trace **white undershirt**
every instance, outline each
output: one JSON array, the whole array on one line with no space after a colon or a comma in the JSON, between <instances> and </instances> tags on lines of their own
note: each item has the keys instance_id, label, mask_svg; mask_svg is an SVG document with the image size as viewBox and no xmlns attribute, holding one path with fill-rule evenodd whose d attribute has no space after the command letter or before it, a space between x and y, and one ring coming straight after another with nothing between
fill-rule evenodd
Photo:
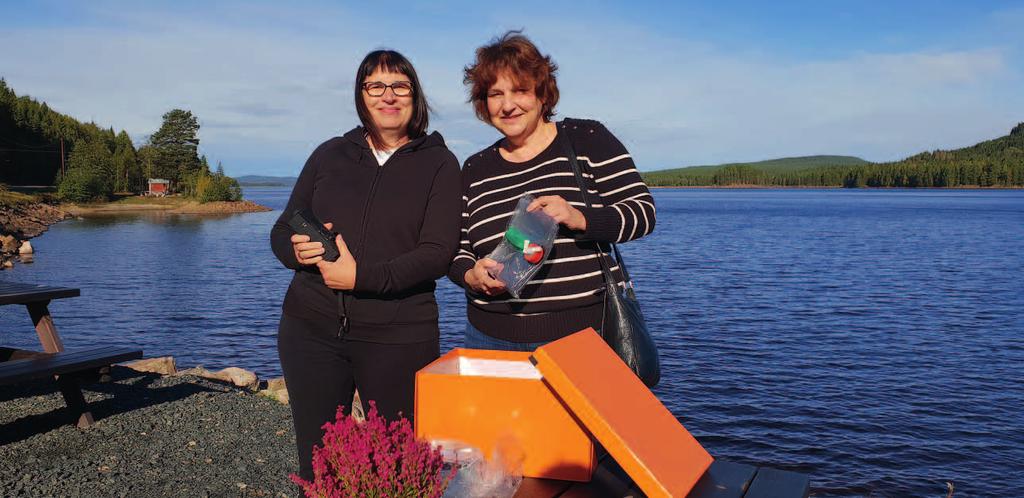
<instances>
[{"instance_id":1,"label":"white undershirt","mask_svg":"<svg viewBox=\"0 0 1024 498\"><path fill-rule=\"evenodd\" d=\"M377 161L379 166L383 166L383 165L394 153L396 149L384 150L379 150L372 148L373 153Z\"/></svg>"}]
</instances>

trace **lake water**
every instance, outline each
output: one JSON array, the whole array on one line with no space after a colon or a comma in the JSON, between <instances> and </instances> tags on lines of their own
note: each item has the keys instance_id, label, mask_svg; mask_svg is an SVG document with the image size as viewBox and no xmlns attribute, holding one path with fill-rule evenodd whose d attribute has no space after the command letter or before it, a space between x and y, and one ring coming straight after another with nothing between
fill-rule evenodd
<instances>
[{"instance_id":1,"label":"lake water","mask_svg":"<svg viewBox=\"0 0 1024 498\"><path fill-rule=\"evenodd\" d=\"M816 496L946 496L946 481L954 482L957 496L1017 496L1024 487L1024 381L1024 191L790 190L689 190L657 189L658 221L654 235L622 246L637 283L644 310L661 349L664 379L655 392L715 457L809 472ZM281 375L274 341L280 306L290 276L269 251L268 233L279 211L216 217L152 214L68 220L33 241L37 251L35 263L0 272L0 279L81 287L82 297L52 302L51 312L68 348L102 342L140 345L148 356L174 355L180 366L245 367L266 378ZM23 307L0 306L0 344L36 349L38 342ZM460 343L464 298L446 280L439 286L444 350ZM252 188L245 196L280 211L290 193L286 189Z\"/></svg>"}]
</instances>

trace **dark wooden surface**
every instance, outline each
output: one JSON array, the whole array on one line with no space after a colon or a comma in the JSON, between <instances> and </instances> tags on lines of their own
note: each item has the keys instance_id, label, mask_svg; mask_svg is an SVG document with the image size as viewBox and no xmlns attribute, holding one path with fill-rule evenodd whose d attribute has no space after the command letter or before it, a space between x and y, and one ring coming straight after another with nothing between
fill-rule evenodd
<instances>
[{"instance_id":1,"label":"dark wooden surface","mask_svg":"<svg viewBox=\"0 0 1024 498\"><path fill-rule=\"evenodd\" d=\"M809 493L809 480L806 475L795 472L769 468L760 468L756 476L744 498L785 498L795 496L806 497Z\"/></svg>"},{"instance_id":2,"label":"dark wooden surface","mask_svg":"<svg viewBox=\"0 0 1024 498\"><path fill-rule=\"evenodd\" d=\"M13 304L26 304L38 302L46 302L55 299L72 297L76 297L80 295L80 290L75 288L56 287L5 281L0 281L0 305Z\"/></svg>"},{"instance_id":3,"label":"dark wooden surface","mask_svg":"<svg viewBox=\"0 0 1024 498\"><path fill-rule=\"evenodd\" d=\"M142 357L142 350L130 347L114 346L106 346L73 351L40 355L32 358L26 358L0 362L0 385L16 383L24 380L71 373Z\"/></svg>"},{"instance_id":4,"label":"dark wooden surface","mask_svg":"<svg viewBox=\"0 0 1024 498\"><path fill-rule=\"evenodd\" d=\"M689 494L688 498L806 498L809 493L809 478L804 474L719 460L715 460ZM644 493L637 488L629 477L613 459L605 455L601 459L591 481L585 483L525 478L514 498L644 498Z\"/></svg>"},{"instance_id":5,"label":"dark wooden surface","mask_svg":"<svg viewBox=\"0 0 1024 498\"><path fill-rule=\"evenodd\" d=\"M694 487L689 496L693 498L743 498L758 471L756 467L749 465L726 461L716 460L712 464Z\"/></svg>"},{"instance_id":6,"label":"dark wooden surface","mask_svg":"<svg viewBox=\"0 0 1024 498\"><path fill-rule=\"evenodd\" d=\"M77 421L78 426L84 428L93 424L93 418L82 393L76 373L142 357L142 350L128 347L105 346L66 352L48 309L50 300L80 296L80 289L0 281L0 305L19 304L26 307L45 353L39 353L9 348L0 348L0 385L15 383L34 378L57 376L56 380L70 412Z\"/></svg>"}]
</instances>

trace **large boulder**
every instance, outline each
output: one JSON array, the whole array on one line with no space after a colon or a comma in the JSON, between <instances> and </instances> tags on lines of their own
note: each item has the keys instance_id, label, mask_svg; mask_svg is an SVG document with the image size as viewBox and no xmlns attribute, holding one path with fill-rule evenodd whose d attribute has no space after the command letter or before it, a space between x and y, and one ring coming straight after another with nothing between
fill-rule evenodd
<instances>
[{"instance_id":1,"label":"large boulder","mask_svg":"<svg viewBox=\"0 0 1024 498\"><path fill-rule=\"evenodd\" d=\"M236 386L254 390L258 387L259 381L258 376L253 372L237 367L228 367L216 373L220 377L225 378Z\"/></svg>"},{"instance_id":2,"label":"large boulder","mask_svg":"<svg viewBox=\"0 0 1024 498\"><path fill-rule=\"evenodd\" d=\"M289 396L284 378L276 378L268 380L266 389L260 390L259 394L272 398L284 404L289 404Z\"/></svg>"},{"instance_id":3,"label":"large boulder","mask_svg":"<svg viewBox=\"0 0 1024 498\"><path fill-rule=\"evenodd\" d=\"M26 255L30 255L34 253L32 245L30 241L27 240L22 242L22 243L18 250L18 254L23 256Z\"/></svg>"},{"instance_id":4,"label":"large boulder","mask_svg":"<svg viewBox=\"0 0 1024 498\"><path fill-rule=\"evenodd\" d=\"M247 370L235 367L229 367L216 372L212 372L200 366L178 372L178 375L193 375L205 378L227 382L236 386L252 390L256 390L259 384L259 380L256 374Z\"/></svg>"},{"instance_id":5,"label":"large boulder","mask_svg":"<svg viewBox=\"0 0 1024 498\"><path fill-rule=\"evenodd\" d=\"M275 390L273 391L282 390L286 390L287 386L284 378L282 377L280 378L276 378L268 380L267 387L268 390Z\"/></svg>"},{"instance_id":6,"label":"large boulder","mask_svg":"<svg viewBox=\"0 0 1024 498\"><path fill-rule=\"evenodd\" d=\"M19 246L18 241L13 235L4 235L0 237L0 252L7 254L12 254L16 252Z\"/></svg>"},{"instance_id":7,"label":"large boulder","mask_svg":"<svg viewBox=\"0 0 1024 498\"><path fill-rule=\"evenodd\" d=\"M160 357L144 359L127 363L123 365L139 372L159 373L157 374L168 375L177 373L175 358L168 356L164 357Z\"/></svg>"}]
</instances>

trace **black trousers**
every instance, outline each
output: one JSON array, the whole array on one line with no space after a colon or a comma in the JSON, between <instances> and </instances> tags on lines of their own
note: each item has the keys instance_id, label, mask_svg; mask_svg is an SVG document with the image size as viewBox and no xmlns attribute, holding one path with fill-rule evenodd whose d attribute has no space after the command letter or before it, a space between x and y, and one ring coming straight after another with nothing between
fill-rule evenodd
<instances>
[{"instance_id":1,"label":"black trousers","mask_svg":"<svg viewBox=\"0 0 1024 498\"><path fill-rule=\"evenodd\" d=\"M373 399L380 414L388 420L395 420L400 414L412 421L414 413L414 386L415 372L439 357L439 339L409 344L384 344L349 340L338 337L338 321L327 317L316 316L300 317L282 313L278 337L278 350L289 396L295 430L299 463L299 475L306 480L313 480L312 451L314 444L322 445L323 424L329 421L334 422L338 405L344 405L346 414L350 413L354 389L359 390L364 412L369 412L368 402Z\"/></svg>"}]
</instances>

